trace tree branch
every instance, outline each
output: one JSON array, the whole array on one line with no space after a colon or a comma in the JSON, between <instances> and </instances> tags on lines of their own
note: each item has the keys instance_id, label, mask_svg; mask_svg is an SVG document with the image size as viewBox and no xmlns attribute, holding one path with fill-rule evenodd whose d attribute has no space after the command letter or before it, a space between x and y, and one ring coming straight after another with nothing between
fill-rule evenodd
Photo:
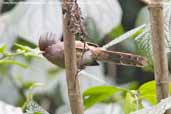
<instances>
[{"instance_id":1,"label":"tree branch","mask_svg":"<svg viewBox=\"0 0 171 114\"><path fill-rule=\"evenodd\" d=\"M148 4L150 16L151 27L152 35L152 42L153 56L154 68L156 84L156 92L158 101L162 101L160 100L169 97L169 80L168 73L169 75L168 68L167 56L166 54L164 38L164 24L163 7L163 3L162 5L163 0L151 0L150 4ZM169 109L169 112L168 110L167 114L171 114Z\"/></svg>"},{"instance_id":2,"label":"tree branch","mask_svg":"<svg viewBox=\"0 0 171 114\"><path fill-rule=\"evenodd\" d=\"M70 3L74 4L75 2L75 0L63 0L63 4L62 8L63 12L63 19L64 37L64 50L65 60L66 74L67 80L68 92L72 114L83 114L83 107L82 98L80 94L79 79L78 81L77 74L77 70L76 57L75 40L75 34L71 32L71 31L68 24L70 22L70 18L71 14L67 14L71 11Z\"/></svg>"}]
</instances>

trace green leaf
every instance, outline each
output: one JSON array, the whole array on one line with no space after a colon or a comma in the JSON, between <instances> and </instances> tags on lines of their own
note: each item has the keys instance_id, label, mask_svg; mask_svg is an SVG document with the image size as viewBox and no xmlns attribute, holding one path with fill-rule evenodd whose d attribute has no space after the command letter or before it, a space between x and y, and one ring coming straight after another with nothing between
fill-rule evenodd
<instances>
[{"instance_id":1,"label":"green leaf","mask_svg":"<svg viewBox=\"0 0 171 114\"><path fill-rule=\"evenodd\" d=\"M20 49L17 49L18 52L24 52L23 55L29 57L41 57L40 55L41 51L37 48L34 48L34 49L27 46L26 46L19 44L16 43L15 46L16 46Z\"/></svg>"},{"instance_id":2,"label":"green leaf","mask_svg":"<svg viewBox=\"0 0 171 114\"><path fill-rule=\"evenodd\" d=\"M113 29L112 30L109 34L110 37L115 38L119 36L124 33L124 29L122 25L119 25Z\"/></svg>"},{"instance_id":3,"label":"green leaf","mask_svg":"<svg viewBox=\"0 0 171 114\"><path fill-rule=\"evenodd\" d=\"M169 84L169 91L171 95L171 81Z\"/></svg>"},{"instance_id":4,"label":"green leaf","mask_svg":"<svg viewBox=\"0 0 171 114\"><path fill-rule=\"evenodd\" d=\"M138 90L140 94L139 98L141 99L145 99L150 102L150 103L154 105L157 104L156 89L156 82L154 81L151 81L147 82L140 86L140 88ZM169 85L169 91L171 95L171 82Z\"/></svg>"},{"instance_id":5,"label":"green leaf","mask_svg":"<svg viewBox=\"0 0 171 114\"><path fill-rule=\"evenodd\" d=\"M29 51L31 48L30 47L19 44L15 43L15 47L16 46L20 49L27 51Z\"/></svg>"},{"instance_id":6,"label":"green leaf","mask_svg":"<svg viewBox=\"0 0 171 114\"><path fill-rule=\"evenodd\" d=\"M23 68L27 68L28 66L22 63L11 60L6 59L2 59L1 61L0 59L0 64L12 64L17 65Z\"/></svg>"},{"instance_id":7,"label":"green leaf","mask_svg":"<svg viewBox=\"0 0 171 114\"><path fill-rule=\"evenodd\" d=\"M157 103L157 96L154 94L146 94L148 95L139 96L139 99L145 99L146 100L153 105L156 105Z\"/></svg>"},{"instance_id":8,"label":"green leaf","mask_svg":"<svg viewBox=\"0 0 171 114\"><path fill-rule=\"evenodd\" d=\"M34 114L44 114L41 112L34 112Z\"/></svg>"},{"instance_id":9,"label":"green leaf","mask_svg":"<svg viewBox=\"0 0 171 114\"><path fill-rule=\"evenodd\" d=\"M6 44L2 44L0 47L0 53L6 52L5 51L7 47L7 45Z\"/></svg>"},{"instance_id":10,"label":"green leaf","mask_svg":"<svg viewBox=\"0 0 171 114\"><path fill-rule=\"evenodd\" d=\"M85 91L84 90L83 96L91 95L95 95L103 93L114 93L120 91L118 92L123 91L128 91L124 88L123 88L112 86L94 86L96 87L92 87L88 89Z\"/></svg>"},{"instance_id":11,"label":"green leaf","mask_svg":"<svg viewBox=\"0 0 171 114\"><path fill-rule=\"evenodd\" d=\"M23 88L29 90L27 89L32 89L36 87L42 86L43 84L42 83L34 82L26 82L23 84Z\"/></svg>"},{"instance_id":12,"label":"green leaf","mask_svg":"<svg viewBox=\"0 0 171 114\"><path fill-rule=\"evenodd\" d=\"M134 97L128 92L127 91L124 103L124 110L125 114L130 114L130 113L135 111L136 109L136 104L135 100L136 102L135 98L136 97Z\"/></svg>"},{"instance_id":13,"label":"green leaf","mask_svg":"<svg viewBox=\"0 0 171 114\"><path fill-rule=\"evenodd\" d=\"M85 91L84 91L83 95L84 101L84 105L86 109L90 107L99 102L103 101L107 99L113 95L120 92L127 91L126 89L112 86L94 86L96 87L92 87L88 89Z\"/></svg>"},{"instance_id":14,"label":"green leaf","mask_svg":"<svg viewBox=\"0 0 171 114\"><path fill-rule=\"evenodd\" d=\"M152 81L147 82L140 86L138 90L139 90L140 94L149 94L150 93L155 94L156 92L156 82L154 80Z\"/></svg>"},{"instance_id":15,"label":"green leaf","mask_svg":"<svg viewBox=\"0 0 171 114\"><path fill-rule=\"evenodd\" d=\"M136 97L132 94L130 93L132 92L127 92L126 95L124 102L124 110L125 114L130 114L130 113L142 108L142 105L140 100L136 99Z\"/></svg>"},{"instance_id":16,"label":"green leaf","mask_svg":"<svg viewBox=\"0 0 171 114\"><path fill-rule=\"evenodd\" d=\"M136 90L138 87L138 82L134 82L136 81L129 83L127 88L130 90Z\"/></svg>"},{"instance_id":17,"label":"green leaf","mask_svg":"<svg viewBox=\"0 0 171 114\"><path fill-rule=\"evenodd\" d=\"M144 83L146 84L141 85L139 89L138 90L140 94L139 98L144 99L145 99L151 103L151 104L155 105L157 103L156 96L156 82L154 81L150 81L148 82Z\"/></svg>"}]
</instances>

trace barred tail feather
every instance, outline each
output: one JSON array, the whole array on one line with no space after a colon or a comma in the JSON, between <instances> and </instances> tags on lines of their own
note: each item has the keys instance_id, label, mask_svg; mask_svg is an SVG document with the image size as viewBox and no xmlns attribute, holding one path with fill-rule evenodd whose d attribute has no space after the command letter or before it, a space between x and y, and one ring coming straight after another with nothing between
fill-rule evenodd
<instances>
[{"instance_id":1,"label":"barred tail feather","mask_svg":"<svg viewBox=\"0 0 171 114\"><path fill-rule=\"evenodd\" d=\"M96 48L93 52L94 57L96 60L110 62L121 65L130 66L143 67L147 64L147 60L146 58L141 56L128 53L124 53L115 51L107 51L100 48Z\"/></svg>"}]
</instances>

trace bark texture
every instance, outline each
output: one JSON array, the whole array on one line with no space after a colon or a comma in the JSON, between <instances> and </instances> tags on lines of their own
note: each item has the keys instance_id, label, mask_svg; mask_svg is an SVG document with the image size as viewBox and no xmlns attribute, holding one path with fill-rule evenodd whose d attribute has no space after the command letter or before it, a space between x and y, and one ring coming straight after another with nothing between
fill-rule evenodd
<instances>
[{"instance_id":1,"label":"bark texture","mask_svg":"<svg viewBox=\"0 0 171 114\"><path fill-rule=\"evenodd\" d=\"M169 97L169 86L168 67L167 56L165 48L165 45L164 24L163 7L162 0L151 0L148 5L149 9L150 17L151 28L152 34L152 40L153 56L154 68L156 84L156 91L158 102L165 98ZM169 111L167 111L167 114L171 114L169 109Z\"/></svg>"},{"instance_id":2,"label":"bark texture","mask_svg":"<svg viewBox=\"0 0 171 114\"><path fill-rule=\"evenodd\" d=\"M75 34L70 31L68 26L68 22L70 22L70 17L68 13L69 8L69 4L74 2L76 0L63 0L63 4L62 8L63 12L63 19L64 43L64 51L65 57L66 75L67 79L68 93L70 102L70 106L72 114L83 114L83 107L82 98L80 92L79 81L77 77L77 70L76 57L75 40ZM64 10L65 8L65 12Z\"/></svg>"}]
</instances>

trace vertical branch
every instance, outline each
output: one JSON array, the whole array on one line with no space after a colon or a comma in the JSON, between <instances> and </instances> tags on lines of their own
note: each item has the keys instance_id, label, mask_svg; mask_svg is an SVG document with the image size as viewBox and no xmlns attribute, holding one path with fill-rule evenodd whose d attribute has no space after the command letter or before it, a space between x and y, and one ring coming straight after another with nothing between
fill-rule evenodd
<instances>
[{"instance_id":1,"label":"vertical branch","mask_svg":"<svg viewBox=\"0 0 171 114\"><path fill-rule=\"evenodd\" d=\"M149 3L148 8L149 6L150 19L152 35L152 42L153 54L154 70L155 74L156 88L156 92L158 101L160 101L162 99L169 97L169 85L168 68L167 56L166 54L164 36L165 38L164 31L164 24L163 7L163 3L162 5L163 0L151 0ZM171 113L166 113L169 114Z\"/></svg>"},{"instance_id":2,"label":"vertical branch","mask_svg":"<svg viewBox=\"0 0 171 114\"><path fill-rule=\"evenodd\" d=\"M62 8L63 14L63 19L64 43L64 52L65 58L66 76L67 80L68 92L70 102L70 106L72 114L83 114L83 107L82 98L80 94L80 92L79 81L77 77L76 79L77 73L76 55L75 42L75 34L71 31L69 25L70 21L71 17L70 19L71 14L69 14L71 10L72 7L71 7L75 2L75 0L63 0Z\"/></svg>"}]
</instances>

